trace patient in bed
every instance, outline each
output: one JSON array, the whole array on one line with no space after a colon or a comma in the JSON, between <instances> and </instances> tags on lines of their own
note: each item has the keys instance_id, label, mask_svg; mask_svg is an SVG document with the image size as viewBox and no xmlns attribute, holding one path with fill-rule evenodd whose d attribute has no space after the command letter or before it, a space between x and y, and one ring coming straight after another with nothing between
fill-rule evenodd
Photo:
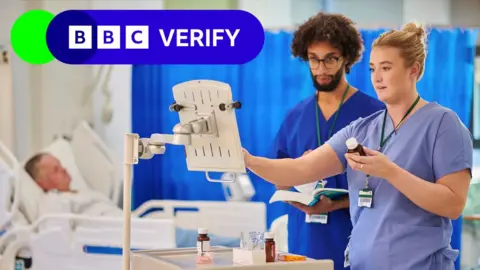
<instances>
[{"instance_id":1,"label":"patient in bed","mask_svg":"<svg viewBox=\"0 0 480 270\"><path fill-rule=\"evenodd\" d=\"M39 203L39 215L66 213L78 214L90 216L100 216L121 217L124 212L118 207L103 194L95 191L76 191L70 189L71 177L59 161L52 155L44 153L40 153L32 157L25 165L25 170L43 190L46 194ZM176 227L176 237L177 247L196 247L197 231L181 229ZM230 247L237 247L240 243L240 239L211 235L211 244Z\"/></svg>"}]
</instances>

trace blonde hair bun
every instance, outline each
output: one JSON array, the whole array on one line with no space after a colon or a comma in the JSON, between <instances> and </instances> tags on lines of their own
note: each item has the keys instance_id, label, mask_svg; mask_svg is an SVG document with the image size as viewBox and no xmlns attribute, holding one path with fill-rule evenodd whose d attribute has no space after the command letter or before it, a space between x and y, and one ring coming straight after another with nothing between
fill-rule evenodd
<instances>
[{"instance_id":1,"label":"blonde hair bun","mask_svg":"<svg viewBox=\"0 0 480 270\"><path fill-rule=\"evenodd\" d=\"M425 40L427 35L425 30L423 26L419 24L413 22L409 22L403 27L402 31L407 32L413 33L419 38L423 41Z\"/></svg>"},{"instance_id":2,"label":"blonde hair bun","mask_svg":"<svg viewBox=\"0 0 480 270\"><path fill-rule=\"evenodd\" d=\"M394 30L381 34L373 43L372 47L379 46L384 46L398 48L402 57L405 61L407 66L411 66L417 61L420 65L420 69L417 77L417 81L422 78L424 71L427 52L426 46L427 42L427 34L423 27L413 22L409 22L400 30Z\"/></svg>"}]
</instances>

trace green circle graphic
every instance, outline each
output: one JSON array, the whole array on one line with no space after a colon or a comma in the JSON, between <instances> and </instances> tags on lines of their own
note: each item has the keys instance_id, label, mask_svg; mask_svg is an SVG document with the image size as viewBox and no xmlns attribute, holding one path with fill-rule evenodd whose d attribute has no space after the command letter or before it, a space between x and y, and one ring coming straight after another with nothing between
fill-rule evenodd
<instances>
[{"instance_id":1,"label":"green circle graphic","mask_svg":"<svg viewBox=\"0 0 480 270\"><path fill-rule=\"evenodd\" d=\"M14 52L23 60L31 64L45 64L55 59L47 46L46 35L48 27L55 15L43 10L32 10L23 14L15 21L10 34L11 42Z\"/></svg>"}]
</instances>

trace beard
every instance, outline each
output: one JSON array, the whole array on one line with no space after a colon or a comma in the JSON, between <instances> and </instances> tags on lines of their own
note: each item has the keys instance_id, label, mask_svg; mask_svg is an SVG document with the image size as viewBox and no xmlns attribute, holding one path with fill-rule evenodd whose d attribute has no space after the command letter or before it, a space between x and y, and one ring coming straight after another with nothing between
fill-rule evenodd
<instances>
[{"instance_id":1,"label":"beard","mask_svg":"<svg viewBox=\"0 0 480 270\"><path fill-rule=\"evenodd\" d=\"M329 75L327 76L331 78L331 81L329 83L325 84L319 84L315 76L310 70L313 83L313 85L317 91L324 92L331 92L335 90L340 82L341 79L343 74L343 67L333 75Z\"/></svg>"}]
</instances>

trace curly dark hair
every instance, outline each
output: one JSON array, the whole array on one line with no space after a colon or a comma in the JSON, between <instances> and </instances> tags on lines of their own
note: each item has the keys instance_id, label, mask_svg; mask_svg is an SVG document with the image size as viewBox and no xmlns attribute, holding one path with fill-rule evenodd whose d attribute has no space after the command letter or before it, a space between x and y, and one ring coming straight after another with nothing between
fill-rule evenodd
<instances>
[{"instance_id":1,"label":"curly dark hair","mask_svg":"<svg viewBox=\"0 0 480 270\"><path fill-rule=\"evenodd\" d=\"M362 55L364 49L363 45L363 41L359 31L356 28L352 20L340 14L329 14L321 12L310 18L297 29L294 34L291 46L292 53L294 57L299 57L307 62L308 58L308 47L314 43L326 41L339 50L346 61L345 67L346 73L349 73L352 65L359 61Z\"/></svg>"}]
</instances>

